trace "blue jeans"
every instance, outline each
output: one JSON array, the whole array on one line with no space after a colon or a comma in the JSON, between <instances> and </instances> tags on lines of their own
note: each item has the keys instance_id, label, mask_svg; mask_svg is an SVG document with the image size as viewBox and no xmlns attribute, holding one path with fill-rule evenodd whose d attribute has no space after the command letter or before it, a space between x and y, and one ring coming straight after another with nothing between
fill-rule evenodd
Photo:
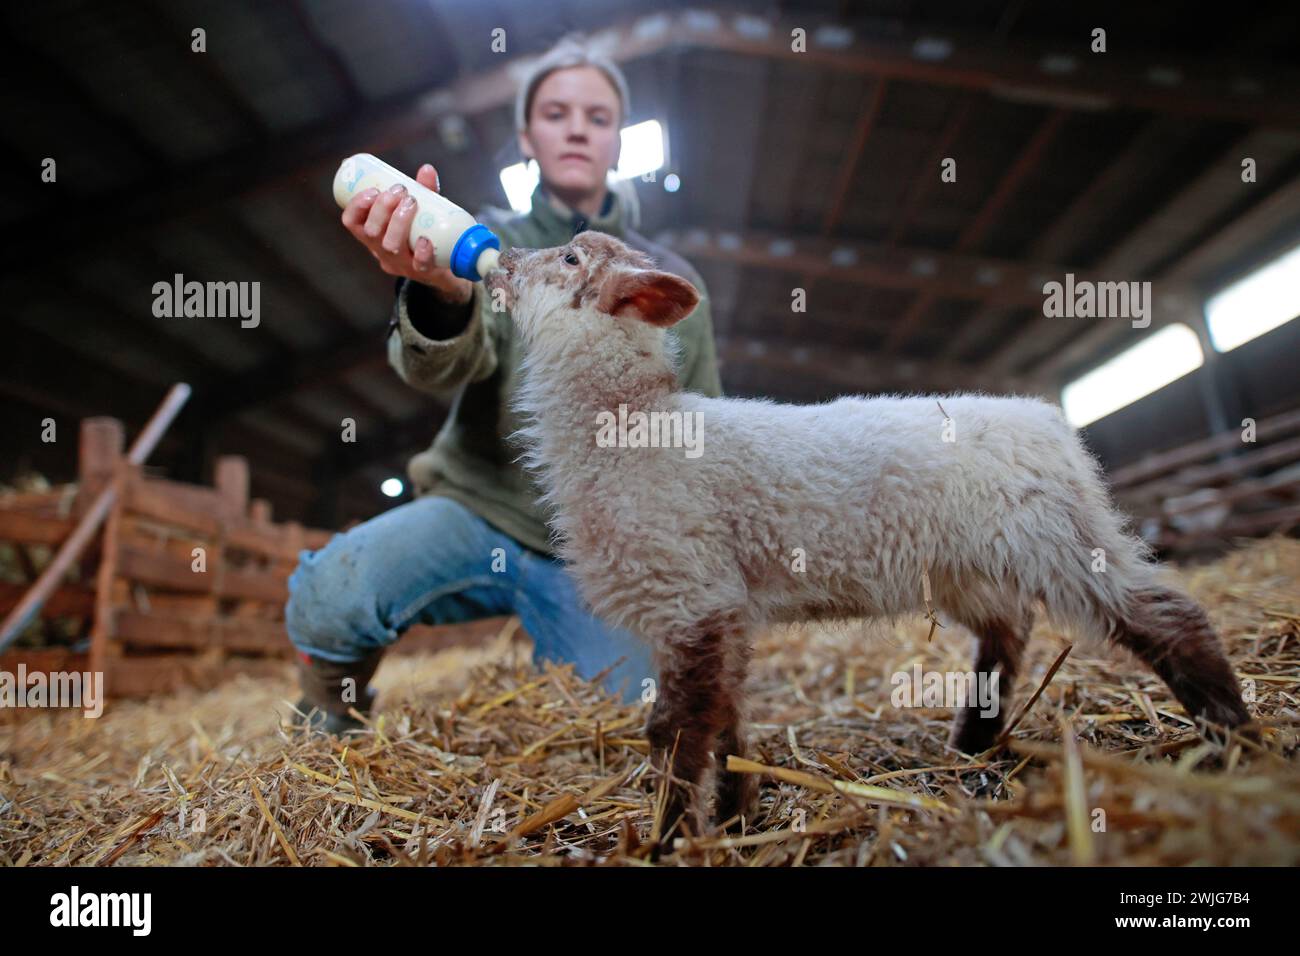
<instances>
[{"instance_id":1,"label":"blue jeans","mask_svg":"<svg viewBox=\"0 0 1300 956\"><path fill-rule=\"evenodd\" d=\"M424 495L334 536L321 550L302 550L290 581L285 623L293 646L309 655L339 662L355 661L375 650L393 644L411 624L447 624L516 613L535 644L534 661L572 662L577 675L587 680L624 658L604 679L604 686L627 702L638 700L644 680L658 678L648 647L631 633L605 625L586 609L563 563L528 549L451 498Z\"/></svg>"}]
</instances>

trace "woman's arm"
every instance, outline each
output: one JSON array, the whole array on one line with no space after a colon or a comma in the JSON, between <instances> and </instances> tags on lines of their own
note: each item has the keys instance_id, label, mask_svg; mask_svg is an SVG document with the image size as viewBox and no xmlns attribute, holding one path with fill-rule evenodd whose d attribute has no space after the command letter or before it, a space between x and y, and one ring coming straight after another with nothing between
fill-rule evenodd
<instances>
[{"instance_id":1,"label":"woman's arm","mask_svg":"<svg viewBox=\"0 0 1300 956\"><path fill-rule=\"evenodd\" d=\"M384 273L397 277L396 296L386 336L387 358L404 382L422 391L439 394L490 375L496 369L497 355L491 331L492 317L482 310L486 297L481 284L454 275L445 265L435 265L435 250L427 237L420 237L414 248L409 245L411 225L418 211L418 202L399 184L384 192L371 188L351 198L340 218L345 229L371 253ZM415 178L423 186L439 193L441 185L435 167L424 163Z\"/></svg>"},{"instance_id":2,"label":"woman's arm","mask_svg":"<svg viewBox=\"0 0 1300 956\"><path fill-rule=\"evenodd\" d=\"M497 367L497 352L491 332L491 319L483 313L488 301L481 282L473 283L470 300L459 304L448 302L431 288L402 277L398 282L387 344L389 363L406 384L426 393L437 394L489 377Z\"/></svg>"}]
</instances>

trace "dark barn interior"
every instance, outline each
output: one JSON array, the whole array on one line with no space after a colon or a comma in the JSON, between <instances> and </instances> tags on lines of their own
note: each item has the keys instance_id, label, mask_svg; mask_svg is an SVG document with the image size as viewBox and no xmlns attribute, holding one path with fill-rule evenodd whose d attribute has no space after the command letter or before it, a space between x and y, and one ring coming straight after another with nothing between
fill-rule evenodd
<instances>
[{"instance_id":1,"label":"dark barn interior","mask_svg":"<svg viewBox=\"0 0 1300 956\"><path fill-rule=\"evenodd\" d=\"M7 12L16 73L43 77L38 91L7 87L11 181L2 210L17 241L5 272L4 479L29 469L66 481L74 462L55 444L41 444L35 423L46 417L111 414L138 428L172 381L190 382L195 395L150 462L181 481L209 480L216 455L247 455L254 495L271 500L277 515L328 528L368 517L390 504L377 490L434 434L446 409L404 386L386 365L382 339L393 287L339 225L328 182L342 156L367 150L406 170L433 161L450 196L469 210L506 205L496 171L518 159L511 129L511 59L538 52L570 28L603 34L635 90L632 121L658 117L669 126L669 167L683 183L676 194L639 182L643 232L669 242L697 266L709 286L726 392L808 402L854 392L984 389L1058 396L1062 385L1133 343L1138 332L1121 322L1043 317L1041 279L1070 272L1154 283L1157 303L1150 331L1177 320L1203 331L1203 298L1295 240L1300 202L1300 87L1294 14L1287 3L1261 4L1227 23L1185 16L1179 3L1072 5L1019 2L780 3L760 8L563 4L544 26L512 4L294 3L47 4ZM1300 406L1294 369L1300 330L1293 322L1216 359L1178 382L1090 426L1088 440L1110 468ZM151 286L178 272L188 278L261 280L266 321L254 330L230 320L153 318ZM59 158L58 187L16 175L49 155ZM187 54L191 25L208 29L217 55ZM510 53L496 54L478 37L504 24ZM1106 53L1089 53L1089 32L1102 22L1109 33ZM789 29L808 29L808 53L790 53ZM341 418L357 420L357 442L336 441ZM807 290L807 312L790 311L790 287ZM958 159L956 182L939 182L942 158ZM1242 157L1257 161L1257 182L1241 182Z\"/></svg>"},{"instance_id":2,"label":"dark barn interior","mask_svg":"<svg viewBox=\"0 0 1300 956\"><path fill-rule=\"evenodd\" d=\"M0 214L10 240L0 289L6 345L0 352L0 701L7 672L104 675L113 706L95 723L73 713L0 712L0 866L334 866L521 863L644 864L662 848L676 865L1021 866L1300 865L1300 655L1300 132L1300 14L1285 0L1209 8L1173 1L779 0L763 3L485 0L49 1L6 5L5 178ZM925 619L766 629L754 639L755 732L735 773L762 778L761 805L735 838L663 835L644 704L620 702L564 664L536 662L521 611L452 625L419 617L374 680L380 696L359 740L303 735L309 653L288 640L288 581L303 556L413 500L407 465L455 411L399 379L386 350L396 285L344 227L330 185L344 158L369 152L409 174L432 162L446 197L482 220L512 205L500 174L519 161L513 103L530 63L575 30L627 73L632 123L660 122L666 157L653 176L632 177L643 233L690 261L707 284L724 394L806 404L852 395L971 392L1044 397L1062 405L1104 467L1117 503L1199 609L1164 627L1206 623L1224 686L1241 693L1261 739L1204 742L1183 697L1119 646L1087 647L1038 618L996 747L975 755L951 747L954 706L891 705L891 674L967 672L973 661L958 625L940 632L924 577ZM157 315L155 286L184 282L259 284L262 319ZM1055 313L1048 288L1064 281L1134 290L1121 314ZM1109 832L1088 828L1095 808L1111 813ZM124 450L158 436L142 463Z\"/></svg>"}]
</instances>

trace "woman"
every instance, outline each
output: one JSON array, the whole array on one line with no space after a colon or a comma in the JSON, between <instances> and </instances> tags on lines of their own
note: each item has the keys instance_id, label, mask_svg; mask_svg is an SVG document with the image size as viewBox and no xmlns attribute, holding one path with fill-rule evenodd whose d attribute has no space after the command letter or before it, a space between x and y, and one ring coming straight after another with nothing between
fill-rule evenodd
<instances>
[{"instance_id":1,"label":"woman","mask_svg":"<svg viewBox=\"0 0 1300 956\"><path fill-rule=\"evenodd\" d=\"M432 265L433 249L423 237L412 252L407 241L417 205L400 187L380 195L372 191L355 196L342 214L343 225L398 282L388 341L388 359L404 382L423 391L452 399L450 414L429 450L414 457L407 468L418 498L337 535L321 551L304 551L289 584L286 624L298 654L303 696L298 708L329 733L359 726L347 709L368 711L373 693L366 688L386 648L414 623L441 624L516 613L535 644L534 661L572 662L582 678L601 677L608 688L632 701L655 674L648 649L629 633L605 625L586 611L563 564L554 557L536 487L517 460L522 450L510 437L520 424L511 408L520 357L509 312L495 312L481 282L470 282ZM528 214L479 213L507 247L561 247L582 227L607 232L648 253L660 268L690 280L702 294L699 307L674 329L682 345L679 380L684 388L715 396L721 394L706 288L688 263L636 233L634 195L608 190L606 173L616 166L629 100L625 78L615 65L566 40L537 62L518 92L515 112L519 149L541 169ZM416 173L420 184L439 190L438 173L427 163Z\"/></svg>"}]
</instances>

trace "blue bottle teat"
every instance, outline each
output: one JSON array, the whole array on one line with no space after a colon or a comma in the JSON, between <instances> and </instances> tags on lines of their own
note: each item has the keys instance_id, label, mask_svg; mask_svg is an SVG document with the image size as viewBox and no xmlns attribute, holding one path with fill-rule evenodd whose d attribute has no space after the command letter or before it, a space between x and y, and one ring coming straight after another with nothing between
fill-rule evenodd
<instances>
[{"instance_id":1,"label":"blue bottle teat","mask_svg":"<svg viewBox=\"0 0 1300 956\"><path fill-rule=\"evenodd\" d=\"M477 270L477 263L482 250L489 248L500 249L500 239L482 224L475 224L460 235L451 253L449 267L454 275L475 282L482 280Z\"/></svg>"}]
</instances>

